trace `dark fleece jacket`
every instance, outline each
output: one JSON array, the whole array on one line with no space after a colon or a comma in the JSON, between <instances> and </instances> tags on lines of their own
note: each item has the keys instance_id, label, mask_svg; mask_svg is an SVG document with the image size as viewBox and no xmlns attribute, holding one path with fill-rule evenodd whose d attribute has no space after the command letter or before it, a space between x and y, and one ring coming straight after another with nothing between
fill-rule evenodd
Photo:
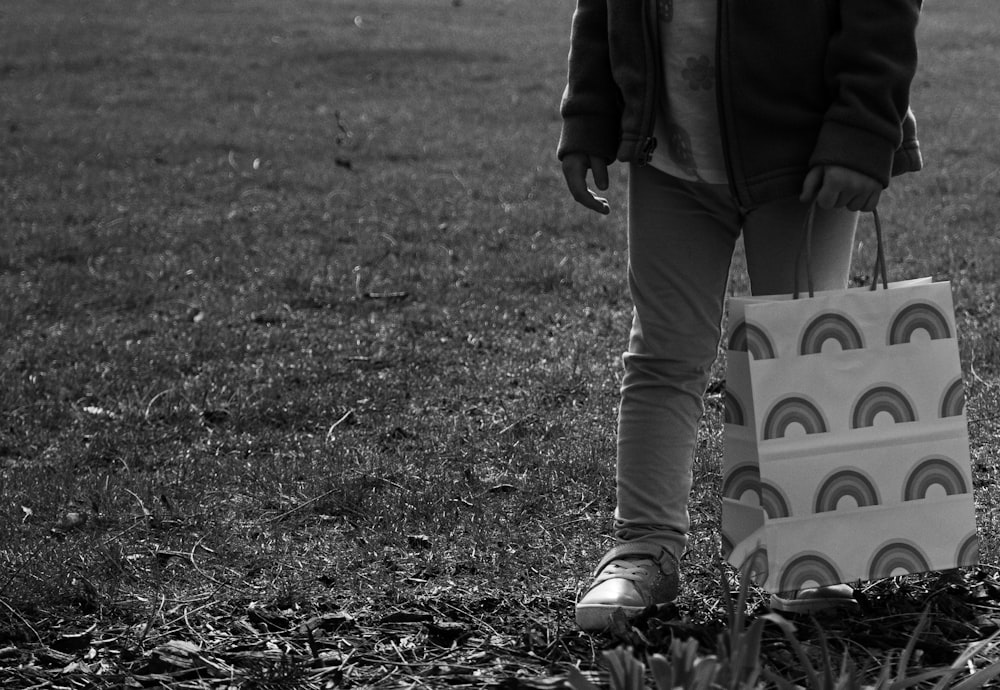
<instances>
[{"instance_id":1,"label":"dark fleece jacket","mask_svg":"<svg viewBox=\"0 0 1000 690\"><path fill-rule=\"evenodd\" d=\"M909 89L918 63L915 36L922 0L717 0L719 17L716 58L718 104L728 179L739 203L747 208L799 193L806 172L816 165L836 165L859 171L888 186L891 176L920 169L921 160L914 118L909 109ZM662 82L656 0L578 0L572 28L567 86L561 104L563 127L558 149L559 159L573 151L612 159L645 164L655 143L652 133Z\"/></svg>"}]
</instances>

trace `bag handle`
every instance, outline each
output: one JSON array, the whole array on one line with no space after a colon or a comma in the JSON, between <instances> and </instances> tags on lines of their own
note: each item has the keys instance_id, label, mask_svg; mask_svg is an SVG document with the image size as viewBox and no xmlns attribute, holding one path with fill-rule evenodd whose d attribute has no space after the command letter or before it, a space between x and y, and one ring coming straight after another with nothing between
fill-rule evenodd
<instances>
[{"instance_id":1,"label":"bag handle","mask_svg":"<svg viewBox=\"0 0 1000 690\"><path fill-rule=\"evenodd\" d=\"M794 276L794 299L799 299L800 292L798 267L802 265L804 259L806 272L808 295L811 299L815 294L811 257L812 235L816 211L816 204L812 202L807 215L803 240L796 263L796 270ZM872 213L876 237L876 258L870 290L874 292L877 288L880 276L883 288L888 290L888 284L883 235L880 218L876 208Z\"/></svg>"}]
</instances>

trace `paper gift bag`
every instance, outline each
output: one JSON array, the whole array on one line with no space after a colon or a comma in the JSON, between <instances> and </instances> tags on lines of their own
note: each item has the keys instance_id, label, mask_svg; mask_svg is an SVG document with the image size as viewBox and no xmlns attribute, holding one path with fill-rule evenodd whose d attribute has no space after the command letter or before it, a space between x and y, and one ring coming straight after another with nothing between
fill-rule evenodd
<instances>
[{"instance_id":1,"label":"paper gift bag","mask_svg":"<svg viewBox=\"0 0 1000 690\"><path fill-rule=\"evenodd\" d=\"M791 592L810 587L974 565L978 552L963 390L950 285L925 279L816 294L810 297L733 298L730 303L722 524L723 548L732 564L741 568L748 560L754 579L772 593Z\"/></svg>"}]
</instances>

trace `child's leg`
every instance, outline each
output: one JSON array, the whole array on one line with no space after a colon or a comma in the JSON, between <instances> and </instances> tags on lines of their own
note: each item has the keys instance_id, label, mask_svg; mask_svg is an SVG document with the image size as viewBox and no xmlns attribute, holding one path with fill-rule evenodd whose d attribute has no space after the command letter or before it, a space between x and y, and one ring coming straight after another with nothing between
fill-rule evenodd
<instances>
[{"instance_id":1,"label":"child's leg","mask_svg":"<svg viewBox=\"0 0 1000 690\"><path fill-rule=\"evenodd\" d=\"M809 205L793 198L771 203L748 212L744 222L744 241L748 271L753 295L789 294L794 290L794 273L804 234ZM817 207L813 228L811 256L815 290L843 289L847 286L858 213L844 209L825 210ZM800 276L799 285L802 292L807 293L804 263L799 268Z\"/></svg>"},{"instance_id":2,"label":"child's leg","mask_svg":"<svg viewBox=\"0 0 1000 690\"><path fill-rule=\"evenodd\" d=\"M618 543L600 561L592 584L576 604L576 619L582 630L604 630L617 615L635 615L650 606L668 603L677 596L679 584L678 561L686 546L689 521L687 510L699 419L703 412L702 399L716 354L729 268L741 218L725 185L690 184L651 168L631 166L629 186L629 289L635 306L622 384L618 434L616 536Z\"/></svg>"},{"instance_id":3,"label":"child's leg","mask_svg":"<svg viewBox=\"0 0 1000 690\"><path fill-rule=\"evenodd\" d=\"M687 507L699 420L703 413L703 396L718 348L721 320L731 258L742 218L725 185L690 184L648 167L631 167L629 193L629 285L634 311L621 393L618 434L616 536L620 542L640 541L656 543L679 559L686 546L689 521Z\"/></svg>"}]
</instances>

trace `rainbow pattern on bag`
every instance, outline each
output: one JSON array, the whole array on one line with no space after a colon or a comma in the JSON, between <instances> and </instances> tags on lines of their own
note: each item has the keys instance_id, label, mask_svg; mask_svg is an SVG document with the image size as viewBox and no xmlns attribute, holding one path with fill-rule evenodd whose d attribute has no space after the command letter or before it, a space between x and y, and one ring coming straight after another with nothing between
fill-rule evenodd
<instances>
[{"instance_id":1,"label":"rainbow pattern on bag","mask_svg":"<svg viewBox=\"0 0 1000 690\"><path fill-rule=\"evenodd\" d=\"M865 346L860 330L848 316L838 313L829 312L819 314L807 326L802 336L800 344L800 355L821 354L824 346L828 340L835 340L841 350L861 349Z\"/></svg>"},{"instance_id":2,"label":"rainbow pattern on bag","mask_svg":"<svg viewBox=\"0 0 1000 690\"><path fill-rule=\"evenodd\" d=\"M775 356L774 346L768 336L759 327L742 322L733 331L729 341L729 349L747 352L756 360L771 359Z\"/></svg>"},{"instance_id":3,"label":"rainbow pattern on bag","mask_svg":"<svg viewBox=\"0 0 1000 690\"><path fill-rule=\"evenodd\" d=\"M723 471L723 545L732 563L738 567L749 560L759 582L772 592L788 592L811 586L887 577L975 564L978 557L964 393L949 284L924 280L892 284L888 290L856 289L820 294L808 299L731 299L727 386L725 401L726 450Z\"/></svg>"},{"instance_id":4,"label":"rainbow pattern on bag","mask_svg":"<svg viewBox=\"0 0 1000 690\"><path fill-rule=\"evenodd\" d=\"M807 434L817 434L824 433L829 429L823 414L816 404L803 396L791 395L778 401L767 413L763 434L763 439L771 439L784 438L792 425L796 425Z\"/></svg>"},{"instance_id":5,"label":"rainbow pattern on bag","mask_svg":"<svg viewBox=\"0 0 1000 690\"><path fill-rule=\"evenodd\" d=\"M864 507L881 505L878 488L872 478L859 469L840 469L823 481L816 495L814 512L819 513L839 510L840 502L846 499L853 502L853 507Z\"/></svg>"},{"instance_id":6,"label":"rainbow pattern on bag","mask_svg":"<svg viewBox=\"0 0 1000 690\"><path fill-rule=\"evenodd\" d=\"M909 343L917 331L924 331L932 340L945 339L951 338L952 329L949 324L949 320L943 311L931 302L919 302L905 306L894 316L889 330L888 345L895 345Z\"/></svg>"},{"instance_id":7,"label":"rainbow pattern on bag","mask_svg":"<svg viewBox=\"0 0 1000 690\"><path fill-rule=\"evenodd\" d=\"M930 491L936 487L942 490L949 496L969 493L970 489L967 484L962 468L953 460L942 457L931 457L921 461L909 474L904 485L902 501L913 501L926 499Z\"/></svg>"},{"instance_id":8,"label":"rainbow pattern on bag","mask_svg":"<svg viewBox=\"0 0 1000 690\"><path fill-rule=\"evenodd\" d=\"M892 385L879 385L866 390L855 404L852 413L852 428L856 429L875 426L877 417L881 414L890 417L894 423L898 424L917 421L917 417L912 403L903 390Z\"/></svg>"}]
</instances>

